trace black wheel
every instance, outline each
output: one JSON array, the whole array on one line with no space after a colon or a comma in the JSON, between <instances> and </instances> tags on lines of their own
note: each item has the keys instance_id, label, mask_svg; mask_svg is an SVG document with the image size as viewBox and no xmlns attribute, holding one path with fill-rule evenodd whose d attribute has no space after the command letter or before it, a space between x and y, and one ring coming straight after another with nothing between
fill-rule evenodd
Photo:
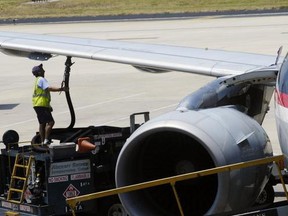
<instances>
[{"instance_id":1,"label":"black wheel","mask_svg":"<svg viewBox=\"0 0 288 216\"><path fill-rule=\"evenodd\" d=\"M99 215L102 216L128 216L128 214L122 205L118 197L117 196L113 196L111 197L103 198L99 200Z\"/></svg>"},{"instance_id":2,"label":"black wheel","mask_svg":"<svg viewBox=\"0 0 288 216\"><path fill-rule=\"evenodd\" d=\"M126 211L122 205L121 203L116 203L111 206L110 207L108 210L108 212L107 216L128 216L128 215Z\"/></svg>"},{"instance_id":3,"label":"black wheel","mask_svg":"<svg viewBox=\"0 0 288 216\"><path fill-rule=\"evenodd\" d=\"M6 131L3 135L2 139L4 144L5 144L6 148L11 149L16 149L20 146L18 146L19 139L19 135L16 131L12 130L7 130L9 131Z\"/></svg>"},{"instance_id":4,"label":"black wheel","mask_svg":"<svg viewBox=\"0 0 288 216\"><path fill-rule=\"evenodd\" d=\"M274 189L272 185L273 184L267 183L265 187L261 193L258 197L255 202L255 205L268 205L273 203L274 201L275 194Z\"/></svg>"}]
</instances>

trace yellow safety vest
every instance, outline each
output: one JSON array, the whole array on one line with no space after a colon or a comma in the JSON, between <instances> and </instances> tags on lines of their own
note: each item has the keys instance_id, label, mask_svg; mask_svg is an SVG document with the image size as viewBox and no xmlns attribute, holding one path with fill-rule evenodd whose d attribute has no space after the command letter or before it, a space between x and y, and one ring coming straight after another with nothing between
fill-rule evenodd
<instances>
[{"instance_id":1,"label":"yellow safety vest","mask_svg":"<svg viewBox=\"0 0 288 216\"><path fill-rule=\"evenodd\" d=\"M45 90L41 89L38 85L38 82L40 77L37 77L35 81L34 90L32 99L33 105L33 107L50 107L50 101L51 99L50 94L50 90L49 92L48 88Z\"/></svg>"}]
</instances>

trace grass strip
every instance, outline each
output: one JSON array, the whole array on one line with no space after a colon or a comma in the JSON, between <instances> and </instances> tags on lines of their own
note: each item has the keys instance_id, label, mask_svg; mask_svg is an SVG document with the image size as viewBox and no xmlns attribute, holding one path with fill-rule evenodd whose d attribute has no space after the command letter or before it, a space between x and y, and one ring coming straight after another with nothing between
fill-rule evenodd
<instances>
[{"instance_id":1,"label":"grass strip","mask_svg":"<svg viewBox=\"0 0 288 216\"><path fill-rule=\"evenodd\" d=\"M173 0L175 1L167 0L56 0L38 1L34 2L31 0L0 0L0 19L35 18L57 17L80 16L120 15L148 14L169 13L214 12L218 11L249 10L283 9L288 9L288 0Z\"/></svg>"}]
</instances>

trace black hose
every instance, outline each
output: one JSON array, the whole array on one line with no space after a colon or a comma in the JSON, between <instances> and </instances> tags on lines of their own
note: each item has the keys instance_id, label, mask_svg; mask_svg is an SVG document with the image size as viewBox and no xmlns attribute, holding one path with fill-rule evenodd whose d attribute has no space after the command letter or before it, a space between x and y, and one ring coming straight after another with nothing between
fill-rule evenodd
<instances>
[{"instance_id":1,"label":"black hose","mask_svg":"<svg viewBox=\"0 0 288 216\"><path fill-rule=\"evenodd\" d=\"M70 129L74 127L76 119L75 117L75 113L74 109L70 95L70 91L68 90L69 91L65 91L65 94L66 98L70 113L71 119L70 125L66 128ZM64 86L65 87L69 89L69 82L71 67L74 63L72 63L71 58L72 57L67 56L67 58L65 64L66 67L65 68L64 78L63 82Z\"/></svg>"}]
</instances>

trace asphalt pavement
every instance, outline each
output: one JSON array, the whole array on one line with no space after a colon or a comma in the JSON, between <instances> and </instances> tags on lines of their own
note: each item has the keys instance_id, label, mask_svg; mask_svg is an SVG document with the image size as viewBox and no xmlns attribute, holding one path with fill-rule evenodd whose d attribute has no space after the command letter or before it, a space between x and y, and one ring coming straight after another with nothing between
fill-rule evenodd
<instances>
[{"instance_id":1,"label":"asphalt pavement","mask_svg":"<svg viewBox=\"0 0 288 216\"><path fill-rule=\"evenodd\" d=\"M205 49L218 49L231 51L248 52L275 55L276 60L277 51L280 46L284 45L283 55L287 52L288 36L288 17L285 13L276 15L240 16L203 16L181 19L154 19L119 21L108 21L70 22L31 24L10 23L0 25L0 31L9 31L70 36L77 37L129 41L197 47ZM75 63L72 68L71 75L70 91L76 114L76 126L103 125L129 126L129 115L136 112L149 111L152 118L174 109L182 98L201 87L214 78L177 72L154 74L141 72L130 66L104 62L79 59L74 58ZM30 69L41 62L0 54L0 140L3 133L10 129L16 130L20 136L20 141L28 143L38 129L38 125L34 111L31 104L31 99L34 80ZM53 114L56 121L55 128L69 126L70 118L64 94L52 93ZM46 76L52 86L60 86L63 78L65 57L59 56L43 63L46 70ZM270 108L263 125L271 140L275 154L281 154L276 131L274 115L274 104L272 100ZM137 119L140 123L143 119Z\"/></svg>"}]
</instances>

